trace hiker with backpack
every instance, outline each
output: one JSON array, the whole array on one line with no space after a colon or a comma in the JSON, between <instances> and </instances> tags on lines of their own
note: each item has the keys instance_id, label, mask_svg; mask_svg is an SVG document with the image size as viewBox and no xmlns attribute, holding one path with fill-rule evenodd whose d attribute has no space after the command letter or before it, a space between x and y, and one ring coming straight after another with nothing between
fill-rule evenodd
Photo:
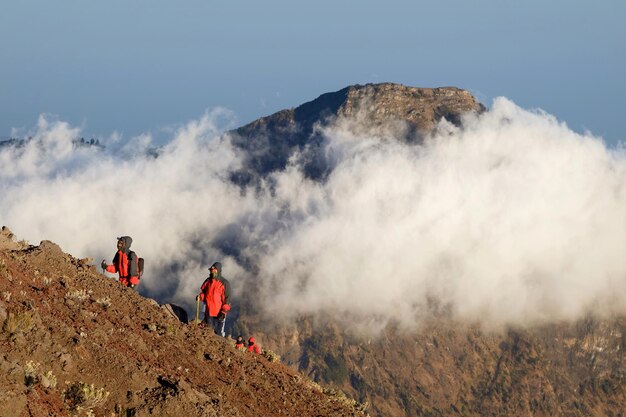
<instances>
[{"instance_id":1,"label":"hiker with backpack","mask_svg":"<svg viewBox=\"0 0 626 417\"><path fill-rule=\"evenodd\" d=\"M128 287L134 288L138 285L143 267L143 259L138 258L135 252L131 251L130 247L132 243L132 238L128 236L123 236L118 238L117 239L117 248L118 250L114 256L112 264L107 264L105 260L102 261L101 266L105 271L112 273L118 273L119 277L119 282Z\"/></svg>"},{"instance_id":2,"label":"hiker with backpack","mask_svg":"<svg viewBox=\"0 0 626 417\"><path fill-rule=\"evenodd\" d=\"M213 329L216 334L225 337L225 324L226 316L230 309L229 299L230 297L230 282L222 276L222 266L220 262L215 262L209 269L210 273L201 286L201 292L196 298L197 301L204 301L206 305L204 321Z\"/></svg>"}]
</instances>

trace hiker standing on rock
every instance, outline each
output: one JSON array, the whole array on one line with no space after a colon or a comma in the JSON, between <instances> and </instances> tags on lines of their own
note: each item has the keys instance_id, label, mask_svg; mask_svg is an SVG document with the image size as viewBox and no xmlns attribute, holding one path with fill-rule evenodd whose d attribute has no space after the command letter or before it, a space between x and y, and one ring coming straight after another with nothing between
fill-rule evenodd
<instances>
[{"instance_id":1,"label":"hiker standing on rock","mask_svg":"<svg viewBox=\"0 0 626 417\"><path fill-rule=\"evenodd\" d=\"M139 260L135 252L131 251L130 247L132 243L132 238L128 236L124 236L117 238L117 252L114 256L112 264L108 265L104 259L100 266L109 273L119 273L119 282L128 287L133 288L139 284L140 275Z\"/></svg>"},{"instance_id":2,"label":"hiker standing on rock","mask_svg":"<svg viewBox=\"0 0 626 417\"><path fill-rule=\"evenodd\" d=\"M222 266L220 262L215 262L209 269L210 273L202 285L200 294L196 298L196 300L204 301L206 305L204 321L214 329L215 333L225 338L225 325L226 315L230 310L229 297L230 299L230 284L228 280L222 277Z\"/></svg>"}]
</instances>

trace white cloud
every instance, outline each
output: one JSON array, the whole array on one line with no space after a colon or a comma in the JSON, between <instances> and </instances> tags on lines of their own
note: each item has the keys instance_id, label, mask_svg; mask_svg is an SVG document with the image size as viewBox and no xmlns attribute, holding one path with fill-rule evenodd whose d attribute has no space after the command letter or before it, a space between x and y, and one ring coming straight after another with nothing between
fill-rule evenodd
<instances>
[{"instance_id":1,"label":"white cloud","mask_svg":"<svg viewBox=\"0 0 626 417\"><path fill-rule=\"evenodd\" d=\"M490 113L468 121L466 130L443 128L444 134L430 138L421 148L396 142L345 140L351 136L341 131L330 132L329 144L341 150L342 156L323 190L323 196L311 204L319 209L293 228L287 239L281 238L262 263L262 276L273 278L283 291L268 291L264 299L277 310L306 312L331 311L341 315L395 319L409 326L427 313L433 298L450 307L454 318L497 324L522 323L574 318L592 308L605 313L623 309L626 292L626 266L624 262L626 234L626 161L623 153L610 152L598 138L576 134L545 113L524 111L505 99L497 99Z\"/></svg>"},{"instance_id":2,"label":"white cloud","mask_svg":"<svg viewBox=\"0 0 626 417\"><path fill-rule=\"evenodd\" d=\"M215 120L224 114L209 114L177 131L157 159L135 156L132 151L150 148L151 138L145 135L125 143L112 137L105 152L94 149L71 150L71 140L81 132L62 123L38 123L38 136L46 149L0 150L0 193L0 220L20 237L36 242L50 238L75 255L111 259L117 235L131 235L134 249L146 258L147 272L141 286L149 294L190 306L208 267L215 259L225 262L224 272L239 290L244 279L254 279L262 285L259 297L267 310L286 317L302 313L330 312L365 327L395 319L409 328L428 315L435 304L447 308L456 319L481 322L487 325L522 324L581 317L591 308L601 313L624 312L626 297L626 157L622 150L608 150L599 138L575 133L546 113L521 109L506 99L497 99L488 113L467 120L464 130L445 124L421 146L350 133L344 120L326 130L328 155L333 160L334 172L321 184L304 178L297 164L274 176L275 192L242 192L227 181L228 171L244 160L219 133ZM249 261L257 265L254 273L246 270Z\"/></svg>"}]
</instances>

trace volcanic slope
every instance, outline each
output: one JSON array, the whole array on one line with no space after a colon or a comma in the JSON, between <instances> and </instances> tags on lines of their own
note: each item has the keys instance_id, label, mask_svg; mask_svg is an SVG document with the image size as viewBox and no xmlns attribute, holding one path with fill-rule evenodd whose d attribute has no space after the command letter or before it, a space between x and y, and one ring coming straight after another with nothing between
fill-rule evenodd
<instances>
[{"instance_id":1,"label":"volcanic slope","mask_svg":"<svg viewBox=\"0 0 626 417\"><path fill-rule=\"evenodd\" d=\"M205 327L180 322L163 307L97 272L89 259L81 260L63 252L56 244L45 240L35 247L16 240L7 228L3 228L0 243L0 417L79 416L318 416L364 416L363 406L334 391L324 389L293 370L264 356L236 350L233 341L216 336Z\"/></svg>"}]
</instances>

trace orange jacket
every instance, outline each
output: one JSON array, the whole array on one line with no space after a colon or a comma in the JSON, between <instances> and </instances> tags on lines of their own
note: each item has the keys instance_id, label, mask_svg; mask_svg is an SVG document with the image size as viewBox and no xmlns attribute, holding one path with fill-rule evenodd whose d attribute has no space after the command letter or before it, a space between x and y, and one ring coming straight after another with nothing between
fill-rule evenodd
<instances>
[{"instance_id":1,"label":"orange jacket","mask_svg":"<svg viewBox=\"0 0 626 417\"><path fill-rule=\"evenodd\" d=\"M255 339L252 337L250 337L248 341L248 345L247 350L248 352L252 352L257 354L261 354L261 350L260 346L255 343Z\"/></svg>"},{"instance_id":2,"label":"orange jacket","mask_svg":"<svg viewBox=\"0 0 626 417\"><path fill-rule=\"evenodd\" d=\"M132 238L125 236L118 239L124 241L124 250L119 250L115 255L112 264L106 267L106 271L112 273L118 273L120 282L127 286L132 285L139 285L139 273L138 258L135 252L129 250L130 246L132 242Z\"/></svg>"},{"instance_id":3,"label":"orange jacket","mask_svg":"<svg viewBox=\"0 0 626 417\"><path fill-rule=\"evenodd\" d=\"M217 317L220 313L227 314L230 310L230 306L229 302L230 294L230 285L228 281L221 276L221 264L218 262L214 263L218 270L218 276L214 278L208 277L201 286L201 291L199 295L200 300L206 302L206 314L210 317Z\"/></svg>"}]
</instances>

